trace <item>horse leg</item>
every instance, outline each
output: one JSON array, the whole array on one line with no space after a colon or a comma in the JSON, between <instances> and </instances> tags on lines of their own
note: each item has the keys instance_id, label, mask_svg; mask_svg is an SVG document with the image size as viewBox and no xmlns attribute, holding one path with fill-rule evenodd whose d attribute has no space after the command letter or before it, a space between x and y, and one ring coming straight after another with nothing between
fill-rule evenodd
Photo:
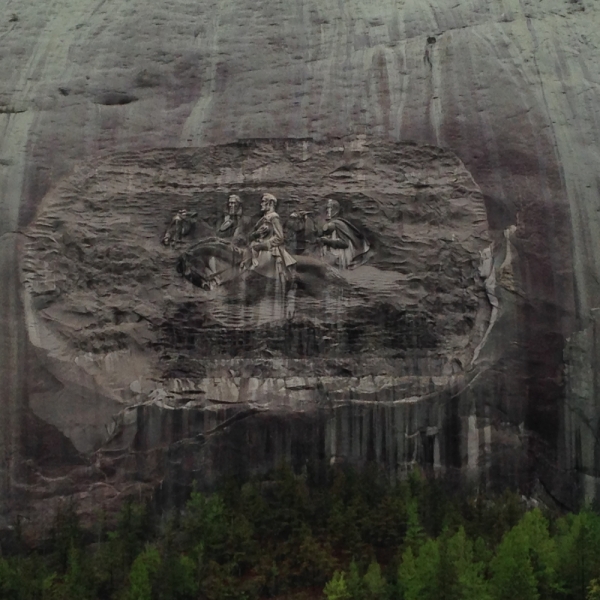
<instances>
[{"instance_id":1,"label":"horse leg","mask_svg":"<svg viewBox=\"0 0 600 600\"><path fill-rule=\"evenodd\" d=\"M210 256L208 263L208 269L207 267L208 274L209 288L214 289L221 285L221 279L218 273L216 259L214 256Z\"/></svg>"}]
</instances>

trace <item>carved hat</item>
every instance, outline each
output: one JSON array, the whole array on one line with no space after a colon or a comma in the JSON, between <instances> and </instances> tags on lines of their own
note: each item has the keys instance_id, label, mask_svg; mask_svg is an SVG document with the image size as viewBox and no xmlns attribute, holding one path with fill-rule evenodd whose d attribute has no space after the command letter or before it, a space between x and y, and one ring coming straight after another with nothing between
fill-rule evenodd
<instances>
[{"instance_id":1,"label":"carved hat","mask_svg":"<svg viewBox=\"0 0 600 600\"><path fill-rule=\"evenodd\" d=\"M228 203L232 201L241 206L242 202L240 196L239 196L235 194L231 194L228 198Z\"/></svg>"},{"instance_id":2,"label":"carved hat","mask_svg":"<svg viewBox=\"0 0 600 600\"><path fill-rule=\"evenodd\" d=\"M274 195L269 193L265 193L262 197L262 200L266 200L273 205L274 209L277 205L277 199Z\"/></svg>"},{"instance_id":3,"label":"carved hat","mask_svg":"<svg viewBox=\"0 0 600 600\"><path fill-rule=\"evenodd\" d=\"M331 210L331 216L332 218L336 216L340 213L340 205L338 201L334 199L330 198L329 197L326 201L326 208L330 208Z\"/></svg>"}]
</instances>

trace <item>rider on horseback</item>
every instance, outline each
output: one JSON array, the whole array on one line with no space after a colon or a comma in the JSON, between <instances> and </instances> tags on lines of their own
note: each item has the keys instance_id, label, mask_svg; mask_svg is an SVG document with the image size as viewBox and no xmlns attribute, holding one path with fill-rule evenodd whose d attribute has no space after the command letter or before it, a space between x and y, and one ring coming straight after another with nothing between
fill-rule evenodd
<instances>
[{"instance_id":1,"label":"rider on horseback","mask_svg":"<svg viewBox=\"0 0 600 600\"><path fill-rule=\"evenodd\" d=\"M261 203L262 218L257 222L249 237L250 241L250 256L243 261L242 267L268 277L276 277L289 280L293 277L296 261L284 247L284 231L279 216L275 210L278 201L275 196L267 193L262 196Z\"/></svg>"},{"instance_id":2,"label":"rider on horseback","mask_svg":"<svg viewBox=\"0 0 600 600\"><path fill-rule=\"evenodd\" d=\"M230 239L234 245L239 246L245 245L247 233L250 228L250 219L243 216L243 208L241 198L235 194L231 194L228 199L226 213L224 219L217 232L218 237L224 239Z\"/></svg>"}]
</instances>

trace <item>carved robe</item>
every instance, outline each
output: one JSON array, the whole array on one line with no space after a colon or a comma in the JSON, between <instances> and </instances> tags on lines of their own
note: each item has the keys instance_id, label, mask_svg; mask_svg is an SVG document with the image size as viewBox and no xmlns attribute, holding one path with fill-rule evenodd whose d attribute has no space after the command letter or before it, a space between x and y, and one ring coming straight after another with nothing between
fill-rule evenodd
<instances>
[{"instance_id":1,"label":"carved robe","mask_svg":"<svg viewBox=\"0 0 600 600\"><path fill-rule=\"evenodd\" d=\"M342 218L334 218L324 225L322 238L326 241L323 248L323 255L326 261L341 269L347 269L359 265L364 258L366 254L370 249L370 245L366 239L358 229L349 222Z\"/></svg>"}]
</instances>

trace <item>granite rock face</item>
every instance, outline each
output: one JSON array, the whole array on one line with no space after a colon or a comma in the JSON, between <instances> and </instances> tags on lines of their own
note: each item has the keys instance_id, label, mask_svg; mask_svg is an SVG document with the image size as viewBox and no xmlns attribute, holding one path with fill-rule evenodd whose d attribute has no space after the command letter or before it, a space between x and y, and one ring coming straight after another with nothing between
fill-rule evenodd
<instances>
[{"instance_id":1,"label":"granite rock face","mask_svg":"<svg viewBox=\"0 0 600 600\"><path fill-rule=\"evenodd\" d=\"M458 159L448 151L430 147L359 139L333 143L293 140L251 141L202 149L174 149L122 154L80 168L45 197L32 224L24 232L22 275L28 337L45 368L29 398L35 416L56 427L81 455L103 457L121 478L121 468L135 453L143 474L150 456L161 458L148 482L189 483L193 477L209 483L220 472L247 474L289 460L301 463L311 457L325 462L378 460L393 472L406 472L415 461L436 469L460 466L460 431L446 414L448 405L480 372L476 361L499 307L493 282L493 255L481 191ZM221 261L219 251L246 248L248 236L231 242L215 237L228 222L228 198L233 192L240 201L238 226L260 221L259 200L265 189L278 194L277 212L286 236L286 246L296 262L282 280L248 267ZM323 243L328 225L339 224L359 254L354 264L338 263L339 252ZM266 418L273 435L290 426L293 443L283 435L283 447L269 450L269 442L254 431ZM186 236L170 230L171 217L183 210L193 216ZM199 281L200 266L193 262L194 278L177 266L207 251L201 266L213 276ZM182 473L175 449L182 444L191 463ZM294 429L299 417L321 432L308 435ZM330 202L341 215L325 215ZM223 444L236 446L235 454L219 449ZM307 452L290 450L299 443Z\"/></svg>"},{"instance_id":2,"label":"granite rock face","mask_svg":"<svg viewBox=\"0 0 600 600\"><path fill-rule=\"evenodd\" d=\"M80 0L31 3L1 17L0 37L6 52L0 64L0 296L1 498L7 519L19 507L49 508L57 498L74 495L91 506L141 487L154 488L167 470L175 481L194 471L210 476L230 465L249 470L278 456L293 456L297 464L315 454L326 459L407 457L475 478L480 484L516 484L526 491L539 487L567 506L598 494L596 350L600 272L598 159L600 74L598 6L585 0L418 2L288 2L237 0L201 3ZM141 316L126 302L112 308L100 297L97 314L72 316L77 297L76 265L89 275L95 269L78 234L99 227L94 219L82 222L64 259L69 295L53 293L65 283L41 281L39 260L48 260L48 275L56 266L37 244L46 226L47 250L69 248L69 241L54 235L60 227L48 211L70 196L82 219L89 217L71 186L96 166L107 182L91 202L112 194L111 165L117 181L130 168L132 187L117 193L135 196L143 163L154 175L148 192L161 196L160 165L197 150L251 138L316 140L334 148L334 139L410 141L440 147L461 160L483 198L492 250L475 245L466 253L482 273L478 288L461 280L465 297L476 297L495 323L482 344L481 307L467 304L463 324L476 315L463 351L476 359L472 368L461 358L461 369L477 374L454 392L443 385L448 401L420 401L410 406L352 403L320 409L319 418L292 409L285 419L263 410L245 418L231 405L203 413L206 423L186 421L190 413L170 401L198 380L188 351L182 350L166 376L181 382L165 388L165 409L145 400L135 409L122 405L146 393L147 344L161 365L159 331L143 332L153 298L132 297ZM461 318L444 277L456 282L455 274L440 272L440 306L429 295L418 309L433 316L424 326L438 333L436 349L448 344L441 315L456 326ZM117 253L134 249L132 244L114 248L124 272L142 259L149 274L157 274L169 249L157 248L155 233L139 225L147 238L147 257ZM34 327L33 315L58 311L50 338ZM85 339L92 357L78 361L64 349ZM212 211L220 210L230 187L225 171ZM267 358L263 381L283 379L273 358ZM122 445L98 454L112 430L121 432ZM156 211L156 228L165 227L176 202ZM365 267L401 274L380 255ZM423 237L439 226L431 213L420 225ZM389 235L375 228L358 208L365 234ZM114 368L94 366L95 353L112 357ZM406 270L424 277L417 254L410 258ZM182 190L172 195L192 210L196 200ZM248 198L251 204L267 186L264 178ZM452 264L452 237L440 264ZM437 366L416 364L413 372L433 373ZM178 322L176 301L164 319ZM322 196L298 198L312 208ZM399 446L421 438L418 451ZM220 433L209 444L203 436L214 429ZM119 230L120 209L108 227ZM120 372L129 370L143 377L129 380ZM405 371L384 374L390 378L411 376ZM329 372L314 377L350 377ZM421 261L431 264L426 247ZM118 413L122 421L107 426Z\"/></svg>"}]
</instances>

